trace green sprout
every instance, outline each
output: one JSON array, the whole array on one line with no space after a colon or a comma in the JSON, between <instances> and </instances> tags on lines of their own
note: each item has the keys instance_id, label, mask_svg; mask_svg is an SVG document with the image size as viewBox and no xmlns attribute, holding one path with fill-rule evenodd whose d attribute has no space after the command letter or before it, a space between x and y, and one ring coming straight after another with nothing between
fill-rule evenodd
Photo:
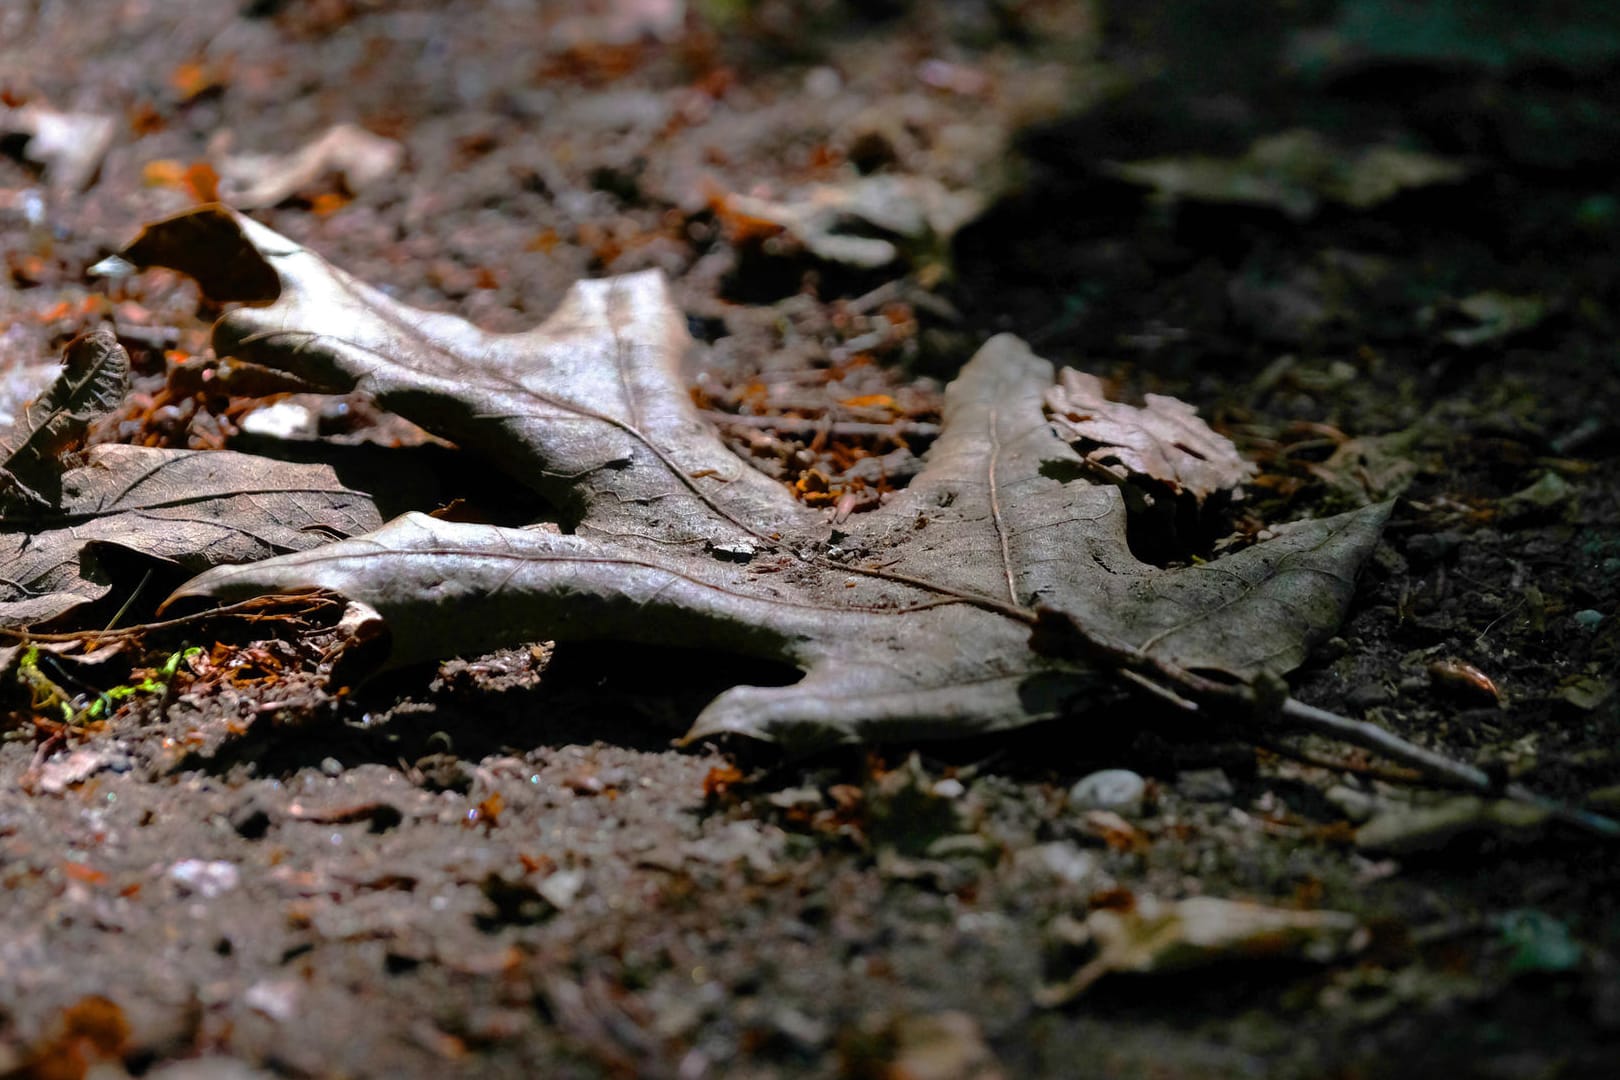
<instances>
[{"instance_id":1,"label":"green sprout","mask_svg":"<svg viewBox=\"0 0 1620 1080\"><path fill-rule=\"evenodd\" d=\"M116 710L117 704L138 694L161 694L167 692L169 684L184 663L203 651L201 647L193 646L176 651L148 675L137 681L90 695L71 695L40 668L38 647L31 647L23 653L17 668L18 678L30 690L33 709L37 712L58 711L64 723L78 724L101 719Z\"/></svg>"}]
</instances>

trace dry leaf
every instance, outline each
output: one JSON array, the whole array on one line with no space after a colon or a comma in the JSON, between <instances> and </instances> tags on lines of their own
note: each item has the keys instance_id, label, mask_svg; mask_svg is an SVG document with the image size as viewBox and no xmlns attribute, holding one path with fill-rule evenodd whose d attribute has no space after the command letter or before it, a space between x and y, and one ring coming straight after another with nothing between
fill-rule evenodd
<instances>
[{"instance_id":1,"label":"dry leaf","mask_svg":"<svg viewBox=\"0 0 1620 1080\"><path fill-rule=\"evenodd\" d=\"M96 114L61 112L40 105L27 105L15 108L0 107L0 135L23 135L29 139L23 151L24 157L43 166L52 189L63 195L76 194L89 186L114 138L116 127L113 117Z\"/></svg>"},{"instance_id":2,"label":"dry leaf","mask_svg":"<svg viewBox=\"0 0 1620 1080\"><path fill-rule=\"evenodd\" d=\"M407 515L363 538L203 575L177 594L232 597L323 586L376 608L392 627L395 663L551 638L607 638L704 647L791 662L807 674L792 687L734 687L704 709L690 735L737 732L806 747L838 741L971 735L1074 712L1117 686L1115 671L1077 650L1036 651L1030 634L1037 621L1063 620L1133 656L1245 678L1288 670L1336 626L1352 593L1355 570L1378 537L1387 505L1281 530L1278 538L1208 564L1168 572L1137 562L1125 541L1125 509L1118 489L1071 480L1081 463L1041 414L1053 367L1009 335L988 342L950 388L942 433L913 484L881 508L837 527L733 455L695 410L681 366L692 339L658 274L579 282L548 322L526 334L490 335L457 318L412 309L336 270L309 251L249 220L216 207L153 225L126 254L159 252L208 288L218 275L232 291L248 280L277 283L216 326L215 351L279 368L331 391L358 390L432 431L489 457L564 513L564 535Z\"/></svg>"},{"instance_id":3,"label":"dry leaf","mask_svg":"<svg viewBox=\"0 0 1620 1080\"><path fill-rule=\"evenodd\" d=\"M115 445L94 446L77 462L70 455L82 445L88 425L118 405L127 389L129 359L110 330L96 330L76 338L65 349L63 370L45 394L27 410L0 452L0 566L0 627L37 625L106 595L112 584L95 549L113 544L194 572L228 561L252 561L365 531L381 521L369 497L341 487L329 466L292 464L225 452L194 452Z\"/></svg>"},{"instance_id":4,"label":"dry leaf","mask_svg":"<svg viewBox=\"0 0 1620 1080\"><path fill-rule=\"evenodd\" d=\"M129 358L110 330L100 329L78 336L64 348L64 366L47 391L24 410L10 435L0 445L0 508L17 496L37 506L51 506L57 502L62 455L81 448L90 424L119 406L128 388Z\"/></svg>"},{"instance_id":5,"label":"dry leaf","mask_svg":"<svg viewBox=\"0 0 1620 1080\"><path fill-rule=\"evenodd\" d=\"M1086 460L1124 484L1149 480L1177 495L1188 494L1200 505L1212 494L1230 492L1256 473L1255 467L1240 456L1233 444L1198 418L1194 407L1173 397L1147 393L1143 408L1107 400L1100 378L1071 368L1062 370L1058 385L1048 390L1044 399L1056 429Z\"/></svg>"},{"instance_id":6,"label":"dry leaf","mask_svg":"<svg viewBox=\"0 0 1620 1080\"><path fill-rule=\"evenodd\" d=\"M380 519L368 495L342 487L329 466L293 464L224 451L184 451L101 444L89 450L84 464L66 471L60 479L60 501L46 512L6 513L0 520L0 626L17 627L36 625L106 595L113 585L96 551L102 545L116 546L196 572L227 562L249 562L281 553L306 549L375 527Z\"/></svg>"},{"instance_id":7,"label":"dry leaf","mask_svg":"<svg viewBox=\"0 0 1620 1080\"><path fill-rule=\"evenodd\" d=\"M1130 910L1101 909L1091 912L1081 924L1059 925L1053 928L1070 943L1095 946L1096 956L1065 982L1040 988L1035 999L1048 1008L1069 1002L1110 972L1145 974L1182 970L1234 959L1283 958L1325 963L1341 958L1362 946L1365 933L1354 915L1332 911L1297 911L1201 896L1172 903L1141 897Z\"/></svg>"},{"instance_id":8,"label":"dry leaf","mask_svg":"<svg viewBox=\"0 0 1620 1080\"><path fill-rule=\"evenodd\" d=\"M333 173L341 176L348 191L356 192L396 172L404 159L404 145L351 124L339 124L300 149L284 155L264 154L244 154L227 157L219 165L218 191L222 200L244 210L273 206L314 185Z\"/></svg>"},{"instance_id":9,"label":"dry leaf","mask_svg":"<svg viewBox=\"0 0 1620 1080\"><path fill-rule=\"evenodd\" d=\"M982 198L971 192L953 192L931 178L918 176L878 175L842 184L811 186L794 200L781 202L737 194L724 196L721 213L743 221L779 227L817 258L862 269L877 269L899 260L904 246L943 245L982 209ZM871 235L874 230L895 239Z\"/></svg>"},{"instance_id":10,"label":"dry leaf","mask_svg":"<svg viewBox=\"0 0 1620 1080\"><path fill-rule=\"evenodd\" d=\"M1295 129L1258 139L1241 158L1216 158L1196 155L1128 163L1106 163L1104 171L1123 180L1149 187L1162 199L1269 206L1299 221L1313 216L1324 201L1360 209L1371 208L1409 189L1459 182L1469 174L1466 166L1428 154L1384 144L1350 152L1334 146L1313 130Z\"/></svg>"}]
</instances>

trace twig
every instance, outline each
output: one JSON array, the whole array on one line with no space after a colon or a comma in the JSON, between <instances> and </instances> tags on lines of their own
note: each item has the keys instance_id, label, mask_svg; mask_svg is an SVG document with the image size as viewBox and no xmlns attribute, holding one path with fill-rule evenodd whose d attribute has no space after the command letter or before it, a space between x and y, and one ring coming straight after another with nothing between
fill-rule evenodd
<instances>
[{"instance_id":1,"label":"twig","mask_svg":"<svg viewBox=\"0 0 1620 1080\"><path fill-rule=\"evenodd\" d=\"M1402 767L1382 767L1319 755L1281 738L1268 738L1262 733L1256 733L1254 742L1268 752L1314 769L1351 775L1394 785L1412 785L1423 782L1425 776L1418 770Z\"/></svg>"},{"instance_id":2,"label":"twig","mask_svg":"<svg viewBox=\"0 0 1620 1080\"><path fill-rule=\"evenodd\" d=\"M797 417L736 414L715 410L701 410L703 418L717 424L777 431L782 433L812 435L823 430L834 436L853 437L892 436L935 437L940 433L940 425L926 422L902 420L885 423L850 421L830 421Z\"/></svg>"},{"instance_id":3,"label":"twig","mask_svg":"<svg viewBox=\"0 0 1620 1080\"><path fill-rule=\"evenodd\" d=\"M1415 769L1427 776L1448 781L1460 787L1493 794L1497 788L1488 773L1407 741L1376 725L1344 717L1288 697L1281 709L1281 719L1292 729L1318 734L1373 751L1391 760Z\"/></svg>"},{"instance_id":4,"label":"twig","mask_svg":"<svg viewBox=\"0 0 1620 1080\"><path fill-rule=\"evenodd\" d=\"M1411 767L1428 777L1445 781L1485 796L1510 799L1544 810L1554 819L1609 839L1620 839L1620 822L1538 794L1522 784L1499 784L1485 771L1416 745L1370 723L1349 719L1290 698L1283 703L1281 718L1292 729L1319 734L1373 751L1389 759Z\"/></svg>"},{"instance_id":5,"label":"twig","mask_svg":"<svg viewBox=\"0 0 1620 1080\"><path fill-rule=\"evenodd\" d=\"M175 618L100 631L49 633L0 627L0 639L9 639L23 643L32 642L59 643L70 642L98 642L136 637L149 632L169 629L224 617L235 617L250 620L284 620L309 614L321 607L337 603L330 594L315 592L304 595L257 597ZM305 605L296 611L277 612L273 609L286 605L290 599Z\"/></svg>"},{"instance_id":6,"label":"twig","mask_svg":"<svg viewBox=\"0 0 1620 1080\"><path fill-rule=\"evenodd\" d=\"M1138 685L1153 684L1155 692L1188 701L1199 710L1233 722L1252 731L1290 730L1317 734L1372 751L1392 761L1415 769L1428 779L1490 797L1509 799L1539 808L1557 820L1608 839L1620 839L1620 822L1538 794L1522 784L1501 784L1486 771L1419 746L1373 724L1345 717L1277 693L1282 681L1257 680L1253 685L1220 683L1087 629L1071 617L1048 608L1034 612L1037 651L1061 653L1073 649L1111 667L1122 680Z\"/></svg>"},{"instance_id":7,"label":"twig","mask_svg":"<svg viewBox=\"0 0 1620 1080\"><path fill-rule=\"evenodd\" d=\"M101 631L102 636L110 633L118 623L130 609L141 594L152 577L152 570L148 569L139 583Z\"/></svg>"}]
</instances>

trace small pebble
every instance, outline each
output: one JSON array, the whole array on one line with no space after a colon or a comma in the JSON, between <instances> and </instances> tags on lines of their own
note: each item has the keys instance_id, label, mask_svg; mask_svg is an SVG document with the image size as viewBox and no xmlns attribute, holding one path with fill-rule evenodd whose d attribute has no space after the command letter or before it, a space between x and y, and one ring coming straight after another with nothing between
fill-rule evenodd
<instances>
[{"instance_id":1,"label":"small pebble","mask_svg":"<svg viewBox=\"0 0 1620 1080\"><path fill-rule=\"evenodd\" d=\"M1070 808L1082 810L1103 809L1126 815L1139 815L1142 810L1146 787L1144 779L1133 771L1122 769L1108 769L1089 774L1075 783L1069 793Z\"/></svg>"},{"instance_id":2,"label":"small pebble","mask_svg":"<svg viewBox=\"0 0 1620 1080\"><path fill-rule=\"evenodd\" d=\"M343 764L335 758L330 756L322 759L319 766L322 773L330 777L339 777L343 772Z\"/></svg>"},{"instance_id":3,"label":"small pebble","mask_svg":"<svg viewBox=\"0 0 1620 1080\"><path fill-rule=\"evenodd\" d=\"M284 401L246 413L239 422L241 433L281 440L313 439L319 435L318 419L310 409L304 406Z\"/></svg>"},{"instance_id":4,"label":"small pebble","mask_svg":"<svg viewBox=\"0 0 1620 1080\"><path fill-rule=\"evenodd\" d=\"M235 864L225 860L207 861L193 858L178 861L169 868L168 877L178 885L185 894L199 896L205 899L213 899L236 888L240 879L239 871Z\"/></svg>"},{"instance_id":5,"label":"small pebble","mask_svg":"<svg viewBox=\"0 0 1620 1080\"><path fill-rule=\"evenodd\" d=\"M1081 848L1072 842L1053 842L1037 846L1025 860L1039 865L1058 878L1073 885L1085 883L1098 873L1098 856L1092 852Z\"/></svg>"},{"instance_id":6,"label":"small pebble","mask_svg":"<svg viewBox=\"0 0 1620 1080\"><path fill-rule=\"evenodd\" d=\"M586 884L585 874L579 870L557 870L540 882L535 891L558 910L565 910L573 904Z\"/></svg>"},{"instance_id":7,"label":"small pebble","mask_svg":"<svg viewBox=\"0 0 1620 1080\"><path fill-rule=\"evenodd\" d=\"M992 838L974 833L946 835L932 842L925 851L929 859L958 859L976 860L993 865L1000 857L1001 847Z\"/></svg>"}]
</instances>

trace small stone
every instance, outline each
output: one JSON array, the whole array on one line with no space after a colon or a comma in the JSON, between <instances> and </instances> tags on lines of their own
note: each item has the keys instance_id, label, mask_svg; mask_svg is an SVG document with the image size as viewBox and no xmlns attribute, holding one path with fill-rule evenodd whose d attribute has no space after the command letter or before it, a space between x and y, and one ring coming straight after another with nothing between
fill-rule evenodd
<instances>
[{"instance_id":1,"label":"small stone","mask_svg":"<svg viewBox=\"0 0 1620 1080\"><path fill-rule=\"evenodd\" d=\"M297 979L288 978L276 980L261 980L248 987L242 997L242 1004L278 1022L286 1022L296 1017L301 988Z\"/></svg>"},{"instance_id":2,"label":"small stone","mask_svg":"<svg viewBox=\"0 0 1620 1080\"><path fill-rule=\"evenodd\" d=\"M947 1011L926 1015L907 1015L894 1020L891 1032L895 1051L885 1075L935 1080L980 1078L1003 1075L998 1061L985 1041L977 1020L963 1012Z\"/></svg>"},{"instance_id":3,"label":"small stone","mask_svg":"<svg viewBox=\"0 0 1620 1080\"><path fill-rule=\"evenodd\" d=\"M810 1050L818 1049L828 1042L832 1034L826 1023L785 1005L770 1014L770 1024L792 1043Z\"/></svg>"},{"instance_id":4,"label":"small stone","mask_svg":"<svg viewBox=\"0 0 1620 1080\"><path fill-rule=\"evenodd\" d=\"M563 785L577 796L590 797L602 794L609 786L593 764L581 763L570 770L562 781Z\"/></svg>"},{"instance_id":5,"label":"small stone","mask_svg":"<svg viewBox=\"0 0 1620 1080\"><path fill-rule=\"evenodd\" d=\"M1179 772L1176 785L1177 791L1186 798L1196 801L1223 801L1232 798L1235 792L1234 787L1222 769L1214 769L1188 770Z\"/></svg>"},{"instance_id":6,"label":"small stone","mask_svg":"<svg viewBox=\"0 0 1620 1080\"><path fill-rule=\"evenodd\" d=\"M243 433L278 440L314 439L318 434L318 419L308 407L289 402L284 401L252 411L241 418L239 427Z\"/></svg>"},{"instance_id":7,"label":"small stone","mask_svg":"<svg viewBox=\"0 0 1620 1080\"><path fill-rule=\"evenodd\" d=\"M1071 808L1084 810L1103 809L1129 816L1139 815L1142 811L1146 788L1146 781L1133 771L1122 769L1108 769L1091 773L1075 783L1068 794Z\"/></svg>"},{"instance_id":8,"label":"small stone","mask_svg":"<svg viewBox=\"0 0 1620 1080\"><path fill-rule=\"evenodd\" d=\"M185 893L198 895L204 899L213 899L236 888L240 879L239 871L235 864L226 860L207 861L199 859L186 859L173 864L167 874Z\"/></svg>"},{"instance_id":9,"label":"small stone","mask_svg":"<svg viewBox=\"0 0 1620 1080\"><path fill-rule=\"evenodd\" d=\"M1052 842L1032 848L1027 856L1022 854L1021 862L1033 864L1061 880L1072 885L1080 885L1093 879L1099 872L1097 856L1093 852L1083 849L1071 842Z\"/></svg>"},{"instance_id":10,"label":"small stone","mask_svg":"<svg viewBox=\"0 0 1620 1080\"><path fill-rule=\"evenodd\" d=\"M471 772L460 759L452 754L442 753L431 753L419 758L414 765L421 787L432 792L452 792L466 795L471 789L474 778Z\"/></svg>"},{"instance_id":11,"label":"small stone","mask_svg":"<svg viewBox=\"0 0 1620 1080\"><path fill-rule=\"evenodd\" d=\"M585 874L579 870L558 870L549 875L537 886L535 891L558 910L565 910L573 904L580 894L586 883Z\"/></svg>"},{"instance_id":12,"label":"small stone","mask_svg":"<svg viewBox=\"0 0 1620 1080\"><path fill-rule=\"evenodd\" d=\"M319 766L322 773L329 777L337 777L341 775L343 771L343 765L337 758L328 756L322 759Z\"/></svg>"},{"instance_id":13,"label":"small stone","mask_svg":"<svg viewBox=\"0 0 1620 1080\"><path fill-rule=\"evenodd\" d=\"M814 811L825 805L825 797L819 788L808 786L787 788L771 793L766 800L776 808L788 811L798 810L803 811Z\"/></svg>"},{"instance_id":14,"label":"small stone","mask_svg":"<svg viewBox=\"0 0 1620 1080\"><path fill-rule=\"evenodd\" d=\"M67 754L48 759L38 771L37 786L40 791L49 794L60 794L73 786L86 780L105 767L107 759L100 750L89 747L82 747Z\"/></svg>"}]
</instances>

